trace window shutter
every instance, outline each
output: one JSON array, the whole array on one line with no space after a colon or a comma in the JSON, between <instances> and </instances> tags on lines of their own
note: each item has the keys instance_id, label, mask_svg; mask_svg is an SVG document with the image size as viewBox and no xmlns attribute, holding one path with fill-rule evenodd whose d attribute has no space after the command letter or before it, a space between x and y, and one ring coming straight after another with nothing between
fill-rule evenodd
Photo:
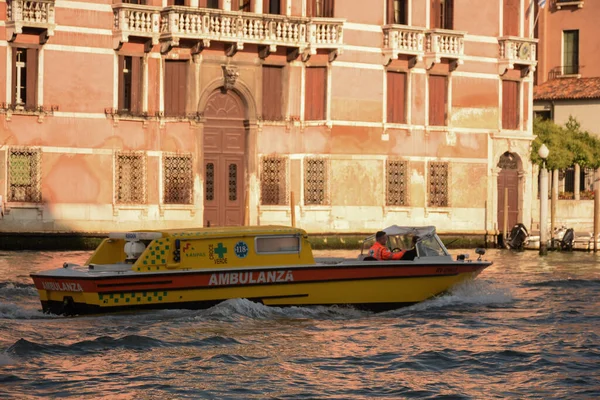
<instances>
[{"instance_id":1,"label":"window shutter","mask_svg":"<svg viewBox=\"0 0 600 400\"><path fill-rule=\"evenodd\" d=\"M441 4L441 0L431 0L431 7L430 14L431 22L430 20L431 29L441 28L440 27L440 18Z\"/></svg>"},{"instance_id":2,"label":"window shutter","mask_svg":"<svg viewBox=\"0 0 600 400\"><path fill-rule=\"evenodd\" d=\"M453 0L445 0L444 5L445 9L444 16L444 29L454 29L453 20Z\"/></svg>"},{"instance_id":3,"label":"window shutter","mask_svg":"<svg viewBox=\"0 0 600 400\"><path fill-rule=\"evenodd\" d=\"M175 89L174 85L174 81L175 73L173 65L173 61L165 61L164 101L164 111L166 116L174 116L174 96L173 96Z\"/></svg>"},{"instance_id":4,"label":"window shutter","mask_svg":"<svg viewBox=\"0 0 600 400\"><path fill-rule=\"evenodd\" d=\"M131 86L131 100L130 111L134 114L139 114L142 109L142 57L137 56L133 56L132 59Z\"/></svg>"},{"instance_id":5,"label":"window shutter","mask_svg":"<svg viewBox=\"0 0 600 400\"><path fill-rule=\"evenodd\" d=\"M263 91L262 95L263 99L263 119L271 121L280 120L282 119L282 72L283 68L275 66L265 66L263 68Z\"/></svg>"},{"instance_id":6,"label":"window shutter","mask_svg":"<svg viewBox=\"0 0 600 400\"><path fill-rule=\"evenodd\" d=\"M446 76L436 75L429 75L429 125L434 126L442 126L446 125L446 113L447 99Z\"/></svg>"},{"instance_id":7,"label":"window shutter","mask_svg":"<svg viewBox=\"0 0 600 400\"><path fill-rule=\"evenodd\" d=\"M38 49L34 48L28 48L26 51L26 105L25 105L27 109L34 109L37 105L37 93L38 71Z\"/></svg>"},{"instance_id":8,"label":"window shutter","mask_svg":"<svg viewBox=\"0 0 600 400\"><path fill-rule=\"evenodd\" d=\"M406 123L405 109L406 99L406 73L393 72L391 71L387 73L387 107L388 113L387 122L392 123Z\"/></svg>"},{"instance_id":9,"label":"window shutter","mask_svg":"<svg viewBox=\"0 0 600 400\"><path fill-rule=\"evenodd\" d=\"M334 14L334 0L323 0L323 17L333 18Z\"/></svg>"},{"instance_id":10,"label":"window shutter","mask_svg":"<svg viewBox=\"0 0 600 400\"><path fill-rule=\"evenodd\" d=\"M178 61L178 77L177 94L176 92L177 99L177 103L178 107L176 111L178 116L185 116L186 112L187 75L188 61Z\"/></svg>"},{"instance_id":11,"label":"window shutter","mask_svg":"<svg viewBox=\"0 0 600 400\"><path fill-rule=\"evenodd\" d=\"M519 14L518 8L519 0L505 0L504 4L503 15L503 36L518 36L518 32Z\"/></svg>"},{"instance_id":12,"label":"window shutter","mask_svg":"<svg viewBox=\"0 0 600 400\"><path fill-rule=\"evenodd\" d=\"M394 6L395 0L388 0L386 1L387 7L386 5L387 16L386 20L388 24L394 24L395 22L395 17Z\"/></svg>"},{"instance_id":13,"label":"window shutter","mask_svg":"<svg viewBox=\"0 0 600 400\"><path fill-rule=\"evenodd\" d=\"M124 99L125 95L124 79L124 75L123 71L125 66L125 57L119 54L118 59L118 110L122 110L125 109Z\"/></svg>"},{"instance_id":14,"label":"window shutter","mask_svg":"<svg viewBox=\"0 0 600 400\"><path fill-rule=\"evenodd\" d=\"M13 107L16 103L16 90L18 84L17 79L17 70L16 66L17 60L17 54L18 48L14 47L11 48L12 52L12 78L11 82L12 88L11 92L12 94L12 102L11 100Z\"/></svg>"},{"instance_id":15,"label":"window shutter","mask_svg":"<svg viewBox=\"0 0 600 400\"><path fill-rule=\"evenodd\" d=\"M503 82L503 90L502 125L503 129L518 129L519 123L519 82L515 81L505 80Z\"/></svg>"},{"instance_id":16,"label":"window shutter","mask_svg":"<svg viewBox=\"0 0 600 400\"><path fill-rule=\"evenodd\" d=\"M305 120L325 120L325 92L327 84L326 79L326 67L307 67L306 72L305 99Z\"/></svg>"}]
</instances>

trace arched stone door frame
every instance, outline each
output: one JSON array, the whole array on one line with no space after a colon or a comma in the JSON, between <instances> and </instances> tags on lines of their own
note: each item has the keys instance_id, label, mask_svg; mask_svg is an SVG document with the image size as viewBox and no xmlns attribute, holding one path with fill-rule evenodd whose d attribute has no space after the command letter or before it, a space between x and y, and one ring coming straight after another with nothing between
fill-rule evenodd
<instances>
[{"instance_id":1,"label":"arched stone door frame","mask_svg":"<svg viewBox=\"0 0 600 400\"><path fill-rule=\"evenodd\" d=\"M249 87L239 78L225 87L224 78L217 78L208 83L203 89L199 97L197 111L200 116L198 124L196 153L200 155L197 159L197 169L200 181L201 190L198 190L197 204L202 204L202 215L204 215L204 202L206 190L205 179L206 173L204 165L204 132L206 121L204 113L210 98L216 91L230 90L236 94L242 102L245 114L244 124L246 129L245 146L245 163L244 190L246 194L245 203L245 216L244 225L252 225L257 224L258 194L258 181L257 150L256 146L258 130L256 101Z\"/></svg>"},{"instance_id":2,"label":"arched stone door frame","mask_svg":"<svg viewBox=\"0 0 600 400\"><path fill-rule=\"evenodd\" d=\"M525 137L521 139L509 139L497 137L499 138L493 138L491 145L491 156L489 160L490 171L488 183L490 204L488 208L486 229L490 232L496 231L498 233L502 232L502 221L497 220L499 203L498 186L498 176L501 170L498 165L501 156L507 152L513 155L517 160L517 169L518 183L517 188L518 202L518 222L523 223L528 230L531 231L532 219L532 203L535 199L532 198L533 189L532 184L533 180L532 175L532 165L529 158L532 137Z\"/></svg>"}]
</instances>

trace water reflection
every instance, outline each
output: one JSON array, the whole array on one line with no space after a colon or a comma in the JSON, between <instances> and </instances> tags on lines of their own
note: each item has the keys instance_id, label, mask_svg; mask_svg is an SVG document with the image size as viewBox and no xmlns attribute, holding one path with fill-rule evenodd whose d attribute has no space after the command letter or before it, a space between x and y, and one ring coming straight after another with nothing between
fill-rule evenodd
<instances>
[{"instance_id":1,"label":"water reflection","mask_svg":"<svg viewBox=\"0 0 600 400\"><path fill-rule=\"evenodd\" d=\"M600 395L598 382L600 306L600 273L597 254L589 253L552 253L542 259L535 252L515 253L491 249L485 257L495 262L474 281L460 286L447 295L410 307L378 314L337 307L272 309L244 300L230 300L209 310L174 310L75 318L47 317L40 313L40 305L28 273L61 266L63 261L85 262L90 252L0 252L0 397L221 398L403 398L407 397L506 398L596 398ZM356 258L357 251L318 251L316 257ZM453 255L469 251L453 250Z\"/></svg>"}]
</instances>

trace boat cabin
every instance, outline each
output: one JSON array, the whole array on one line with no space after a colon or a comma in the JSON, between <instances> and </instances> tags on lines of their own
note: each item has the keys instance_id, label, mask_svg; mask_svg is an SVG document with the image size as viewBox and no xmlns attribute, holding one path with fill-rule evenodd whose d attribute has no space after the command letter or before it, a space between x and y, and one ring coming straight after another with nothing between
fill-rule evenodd
<instances>
[{"instance_id":1,"label":"boat cabin","mask_svg":"<svg viewBox=\"0 0 600 400\"><path fill-rule=\"evenodd\" d=\"M409 261L416 258L431 257L452 257L437 234L434 226L416 227L402 227L394 225L382 230L387 234L387 247L394 252L396 251L407 250L407 255L401 259ZM368 261L370 256L369 250L375 242L375 235L373 234L364 239L360 254L358 258L361 260Z\"/></svg>"},{"instance_id":2,"label":"boat cabin","mask_svg":"<svg viewBox=\"0 0 600 400\"><path fill-rule=\"evenodd\" d=\"M179 230L120 232L111 233L98 247L86 264L92 269L103 265L130 264L133 272L148 272L166 270L185 270L207 268L207 269L258 266L297 265L315 264L307 233L301 229L282 226L255 226L253 227L231 227L188 229Z\"/></svg>"}]
</instances>

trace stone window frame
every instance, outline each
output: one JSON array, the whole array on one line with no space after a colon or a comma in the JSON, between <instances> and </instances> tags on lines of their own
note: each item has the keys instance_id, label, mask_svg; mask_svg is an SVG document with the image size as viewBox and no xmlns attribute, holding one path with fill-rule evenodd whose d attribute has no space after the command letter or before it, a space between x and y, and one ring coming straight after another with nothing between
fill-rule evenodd
<instances>
[{"instance_id":1,"label":"stone window frame","mask_svg":"<svg viewBox=\"0 0 600 400\"><path fill-rule=\"evenodd\" d=\"M288 156L272 155L265 155L260 158L260 200L259 202L261 207L282 206L290 206L290 179L289 175L290 167L290 160ZM264 189L263 184L265 184L265 163L268 160L276 161L281 164L282 164L284 168L277 171L278 176L277 177L280 181L283 177L283 184L278 181L280 191L283 186L284 193L283 195L279 194L277 203L264 203Z\"/></svg>"},{"instance_id":2,"label":"stone window frame","mask_svg":"<svg viewBox=\"0 0 600 400\"><path fill-rule=\"evenodd\" d=\"M116 151L114 154L114 204L119 207L136 206L147 206L148 201L147 172L147 154L142 151ZM127 184L126 177L121 177L119 171L121 168L121 158L139 159L141 163L137 168L141 168L142 177L141 178L142 182L139 190L143 193L137 194L133 200L121 200L121 196L120 187ZM132 169L136 169L135 165Z\"/></svg>"},{"instance_id":3,"label":"stone window frame","mask_svg":"<svg viewBox=\"0 0 600 400\"><path fill-rule=\"evenodd\" d=\"M331 206L330 184L331 162L330 158L323 156L309 156L304 158L303 163L303 202L304 206L308 207ZM323 175L321 178L323 195L321 200L316 202L311 201L309 192L310 190L309 180L319 180L319 177L314 177L314 172L311 174L309 170L309 164L318 161L323 162ZM307 202L307 197L309 198Z\"/></svg>"},{"instance_id":4,"label":"stone window frame","mask_svg":"<svg viewBox=\"0 0 600 400\"><path fill-rule=\"evenodd\" d=\"M450 208L450 198L449 189L451 168L450 167L450 163L446 161L429 161L427 164L427 207L436 208ZM432 181L432 174L434 174L434 170L439 167L444 167L441 169L445 169L445 182L435 182L441 178L437 177ZM436 193L442 190L441 199L439 194L432 196L432 191ZM440 184L444 187L438 188L435 186Z\"/></svg>"},{"instance_id":5,"label":"stone window frame","mask_svg":"<svg viewBox=\"0 0 600 400\"><path fill-rule=\"evenodd\" d=\"M190 206L194 204L194 158L192 153L164 152L161 157L161 205L168 206ZM170 175L173 175L173 171L169 172L169 169L173 167L172 161L168 159L178 160L177 163L189 163L188 167L188 171L183 170L185 166L175 166L175 170L179 170L181 171L176 171L174 180L180 182L175 184L186 184L185 194L179 198L185 197L189 198L187 202L176 201L177 199L168 198L170 183Z\"/></svg>"},{"instance_id":6,"label":"stone window frame","mask_svg":"<svg viewBox=\"0 0 600 400\"><path fill-rule=\"evenodd\" d=\"M6 203L34 204L42 204L41 178L42 174L41 168L42 158L42 152L40 148L36 147L15 146L8 149L6 157L7 173L7 192ZM33 180L33 182L26 186L34 186L32 197L24 199L19 199L15 197L14 185L20 186L16 183L14 183L13 168L11 164L11 156L15 154L25 155L29 160L29 173L26 174L30 182Z\"/></svg>"},{"instance_id":7,"label":"stone window frame","mask_svg":"<svg viewBox=\"0 0 600 400\"><path fill-rule=\"evenodd\" d=\"M407 207L410 205L409 189L410 182L409 167L409 161L401 158L393 157L388 157L385 162L385 203L386 207ZM390 167L398 168L399 169L398 173L403 173L404 178L403 182L397 182L398 187L395 191L392 185L390 174ZM393 201L393 197L399 196L396 202ZM392 164L399 164L395 166Z\"/></svg>"}]
</instances>

